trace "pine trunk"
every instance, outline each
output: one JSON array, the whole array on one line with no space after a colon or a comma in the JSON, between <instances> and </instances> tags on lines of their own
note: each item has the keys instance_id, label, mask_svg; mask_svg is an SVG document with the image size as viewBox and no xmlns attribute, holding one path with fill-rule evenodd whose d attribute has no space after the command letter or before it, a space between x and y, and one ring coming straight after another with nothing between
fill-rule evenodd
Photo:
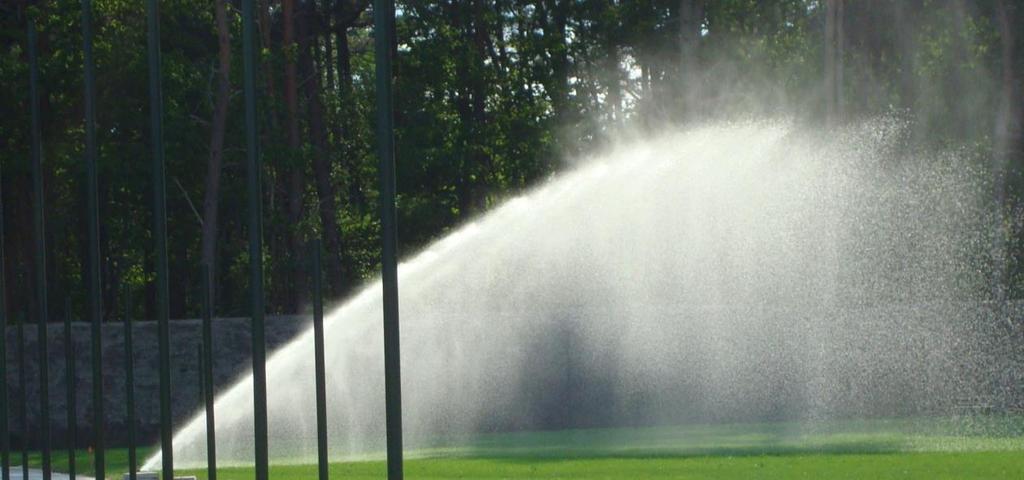
<instances>
[{"instance_id":1,"label":"pine trunk","mask_svg":"<svg viewBox=\"0 0 1024 480\"><path fill-rule=\"evenodd\" d=\"M292 158L288 181L288 200L287 215L289 226L289 263L292 267L291 298L285 308L289 311L297 311L306 297L306 273L301 267L301 253L304 249L297 227L301 220L303 212L303 201L305 186L304 172L305 168L301 158L301 149L297 90L298 86L296 58L297 48L295 42L295 0L282 0L283 26L283 50L285 61L285 69L284 92L287 114L288 142L289 151Z\"/></svg>"},{"instance_id":2,"label":"pine trunk","mask_svg":"<svg viewBox=\"0 0 1024 480\"><path fill-rule=\"evenodd\" d=\"M825 31L824 58L825 70L824 81L825 111L827 124L834 125L841 121L844 115L843 90L845 36L843 27L844 9L844 0L827 0L825 14Z\"/></svg>"},{"instance_id":3,"label":"pine trunk","mask_svg":"<svg viewBox=\"0 0 1024 480\"><path fill-rule=\"evenodd\" d=\"M699 97L698 82L698 50L705 13L705 0L681 0L679 6L679 23L678 27L679 55L679 85L680 91L678 97L683 100L682 114L693 116L696 112L696 102Z\"/></svg>"},{"instance_id":4,"label":"pine trunk","mask_svg":"<svg viewBox=\"0 0 1024 480\"><path fill-rule=\"evenodd\" d=\"M340 229L337 221L339 212L332 182L323 102L321 97L320 78L315 60L315 40L319 34L312 6L308 5L300 21L301 36L300 59L303 75L306 80L304 86L309 118L309 135L313 150L313 168L318 199L318 209L321 222L321 233L326 251L327 273L329 277L327 284L329 294L333 296L339 293L345 279L341 259Z\"/></svg>"},{"instance_id":5,"label":"pine trunk","mask_svg":"<svg viewBox=\"0 0 1024 480\"><path fill-rule=\"evenodd\" d=\"M1016 46L1014 13L1004 0L998 0L996 4L996 21L1001 39L1001 57L1002 67L1000 101L1000 106L996 122L994 153L994 191L995 234L993 238L993 263L995 267L993 273L993 300L1000 302L1005 301L1007 294L1007 235L1004 208L1006 193L1007 172L1011 163L1019 152L1019 137L1021 125L1021 111L1016 68Z\"/></svg>"},{"instance_id":6,"label":"pine trunk","mask_svg":"<svg viewBox=\"0 0 1024 480\"><path fill-rule=\"evenodd\" d=\"M204 197L201 248L201 262L209 267L215 276L216 247L218 232L218 215L220 192L220 179L222 168L224 142L230 92L230 68L231 62L230 39L227 16L227 0L216 0L215 5L215 16L218 34L218 44L219 48L217 80L218 84L211 128L211 138Z\"/></svg>"}]
</instances>

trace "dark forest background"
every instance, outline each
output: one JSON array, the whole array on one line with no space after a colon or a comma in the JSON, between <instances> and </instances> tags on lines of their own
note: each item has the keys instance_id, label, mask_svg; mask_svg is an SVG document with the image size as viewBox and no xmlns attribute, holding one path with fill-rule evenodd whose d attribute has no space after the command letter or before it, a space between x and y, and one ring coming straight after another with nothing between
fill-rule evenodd
<instances>
[{"instance_id":1,"label":"dark forest background","mask_svg":"<svg viewBox=\"0 0 1024 480\"><path fill-rule=\"evenodd\" d=\"M651 131L741 115L789 117L834 128L871 115L895 115L909 119L917 145L967 150L989 165L1005 189L996 198L1011 211L1024 190L1020 178L1024 6L1012 0L445 0L397 2L396 91L400 251L407 255L506 198L553 175L573 159L603 148L623 131ZM267 304L270 313L302 312L308 304L308 240L322 238L329 296L338 300L377 272L379 257L372 12L369 0L263 0L258 2L260 135L264 170L264 227ZM214 264L218 315L246 315L247 240L239 1L233 0L164 0L161 7L172 319L199 315L201 263ZM53 320L62 318L66 297L75 313L84 311L86 242L81 7L75 0L0 1L0 155L9 315L25 315L32 311L29 109L26 21L35 18L39 30L49 293ZM105 319L121 318L125 290L132 292L136 318L155 318L145 14L144 1L94 0L101 219L101 275ZM1024 257L1024 242L1007 227L1005 259ZM1007 260L1005 294L1019 296L1019 271Z\"/></svg>"}]
</instances>

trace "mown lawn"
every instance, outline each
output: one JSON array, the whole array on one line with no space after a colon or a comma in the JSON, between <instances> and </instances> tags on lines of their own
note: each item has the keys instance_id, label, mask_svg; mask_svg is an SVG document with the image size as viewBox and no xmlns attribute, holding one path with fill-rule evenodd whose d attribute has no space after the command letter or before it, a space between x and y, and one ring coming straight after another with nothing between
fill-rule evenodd
<instances>
[{"instance_id":1,"label":"mown lawn","mask_svg":"<svg viewBox=\"0 0 1024 480\"><path fill-rule=\"evenodd\" d=\"M1024 452L1007 452L860 454L817 454L738 456L623 458L576 458L563 460L550 458L518 458L416 459L405 462L406 476L411 479L646 479L859 479L876 480L897 479L1024 479ZM330 473L333 479L382 479L386 475L384 462L332 463ZM272 466L270 478L282 480L315 479L317 471L315 465ZM254 476L251 468L218 469L218 478L222 480L250 480ZM206 479L204 470L189 473Z\"/></svg>"},{"instance_id":2,"label":"mown lawn","mask_svg":"<svg viewBox=\"0 0 1024 480\"><path fill-rule=\"evenodd\" d=\"M128 448L113 448L105 451L105 464L108 478L114 478L121 480L121 474L128 471ZM92 477L94 473L94 455L90 450L76 450L76 473L86 476ZM51 452L51 464L54 471L63 472L68 472L69 458L67 449L56 449ZM136 449L139 465L156 450L150 447L141 447ZM41 454L37 452L29 452L29 466L35 468L39 468L41 464ZM21 451L11 451L11 463L17 466L21 463Z\"/></svg>"},{"instance_id":3,"label":"mown lawn","mask_svg":"<svg viewBox=\"0 0 1024 480\"><path fill-rule=\"evenodd\" d=\"M691 479L1024 479L1024 420L1020 417L981 417L969 419L919 419L834 421L819 423L771 423L576 430L495 434L462 441L456 439L412 452L420 457L405 461L408 479L633 479L656 478ZM341 479L380 479L385 477L385 464L379 461L332 463L330 477ZM314 465L272 466L271 478L284 480L317 478ZM218 469L220 480L253 479L251 468ZM205 479L204 470L188 472Z\"/></svg>"},{"instance_id":4,"label":"mown lawn","mask_svg":"<svg viewBox=\"0 0 1024 480\"><path fill-rule=\"evenodd\" d=\"M1024 451L998 452L956 452L824 454L786 454L682 457L658 456L646 458L636 456L557 459L549 457L457 458L412 459L405 462L406 478L415 479L656 479L664 478L687 479L864 479L875 480L900 479L1024 479ZM333 463L330 469L331 477L337 479L384 479L386 465L381 461ZM278 480L307 480L316 478L316 465L285 465L271 467L271 478ZM121 478L117 474L127 470L125 450L109 451L108 478ZM251 468L219 468L218 475L219 480L251 480L254 476ZM92 475L92 464L83 450L79 460L80 473ZM66 453L58 452L54 458L54 468L66 472ZM206 479L206 469L179 473Z\"/></svg>"},{"instance_id":5,"label":"mown lawn","mask_svg":"<svg viewBox=\"0 0 1024 480\"><path fill-rule=\"evenodd\" d=\"M637 479L652 478L709 479L1024 479L1024 417L1002 417L970 422L927 419L841 421L815 424L775 423L576 430L493 434L466 439L455 439L412 448L404 465L408 479L497 479L502 478L565 479ZM384 479L385 463L377 460L332 463L331 477L337 479ZM271 465L272 480L316 479L315 459L308 458L293 465ZM107 452L108 479L127 471L127 450L115 449ZM248 480L254 477L251 467L218 468L219 480ZM83 450L77 455L80 474L92 475L92 457ZM53 469L66 472L67 451L54 451ZM205 468L178 472L206 479ZM140 464L154 450L139 449ZM31 465L38 465L38 454L32 454ZM21 457L15 454L12 462L19 463Z\"/></svg>"}]
</instances>

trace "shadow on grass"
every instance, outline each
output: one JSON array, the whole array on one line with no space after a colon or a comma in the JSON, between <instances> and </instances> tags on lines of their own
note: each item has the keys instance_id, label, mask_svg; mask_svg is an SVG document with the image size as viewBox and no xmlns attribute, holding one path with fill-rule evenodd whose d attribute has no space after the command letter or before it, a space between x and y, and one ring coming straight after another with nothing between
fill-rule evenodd
<instances>
[{"instance_id":1,"label":"shadow on grass","mask_svg":"<svg viewBox=\"0 0 1024 480\"><path fill-rule=\"evenodd\" d=\"M514 463L529 463L592 459L642 459L665 458L731 457L807 455L842 455L889 454L906 452L905 443L894 440L865 440L819 445L758 445L673 448L593 448L551 447L542 449L532 448L484 448L480 449L470 448L455 452L433 452L428 458L463 459L486 459Z\"/></svg>"},{"instance_id":2,"label":"shadow on grass","mask_svg":"<svg viewBox=\"0 0 1024 480\"><path fill-rule=\"evenodd\" d=\"M696 448L684 450L667 448L663 449L634 449L630 448L597 450L593 449L555 448L539 451L535 449L518 451L511 449L495 449L465 450L445 453L432 452L426 455L408 455L405 460L409 462L443 460L481 460L515 464L548 463L571 461L630 459L677 459L711 457L746 457L802 455L838 455L845 454L856 455L906 453L899 442L850 442L850 443L830 445L818 447L789 446L757 447L722 447ZM371 460L337 462L333 464L346 465L377 463L382 463L383 459ZM223 470L247 471L252 467L222 467ZM312 464L285 465L284 467L300 469L312 466Z\"/></svg>"},{"instance_id":3,"label":"shadow on grass","mask_svg":"<svg viewBox=\"0 0 1024 480\"><path fill-rule=\"evenodd\" d=\"M547 459L724 457L801 455L886 454L922 451L965 451L1022 449L1024 440L1016 429L998 430L987 424L980 428L977 436L964 435L962 423L933 419L897 419L893 420L863 420L817 423L764 423L572 430L490 434L420 449L413 453L412 457L456 458L479 458L531 462ZM1005 426L1007 419L999 419L996 426Z\"/></svg>"}]
</instances>

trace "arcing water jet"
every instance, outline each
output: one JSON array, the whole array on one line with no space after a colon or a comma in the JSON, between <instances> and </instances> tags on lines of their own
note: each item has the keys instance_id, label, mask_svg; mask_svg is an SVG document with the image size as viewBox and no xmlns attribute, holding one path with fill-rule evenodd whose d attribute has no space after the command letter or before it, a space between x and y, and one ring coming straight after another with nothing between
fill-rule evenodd
<instances>
[{"instance_id":1,"label":"arcing water jet","mask_svg":"<svg viewBox=\"0 0 1024 480\"><path fill-rule=\"evenodd\" d=\"M989 177L964 154L917 153L906 145L904 124L881 118L830 135L785 123L719 124L622 144L445 236L400 266L405 429L411 447L428 446L447 438L510 430L719 422L913 416L950 413L960 399L980 396L1006 399L1022 397L1021 352L1005 333L1004 308L988 304L992 222ZM383 365L379 282L372 282L326 319L329 443L334 460L382 452L384 443ZM268 363L270 452L274 462L310 462L316 455L312 332L307 332L272 355ZM217 399L218 457L222 465L252 462L252 378L244 378ZM176 432L173 445L180 465L200 466L205 458L204 423L201 413ZM156 455L143 468L159 465Z\"/></svg>"}]
</instances>

